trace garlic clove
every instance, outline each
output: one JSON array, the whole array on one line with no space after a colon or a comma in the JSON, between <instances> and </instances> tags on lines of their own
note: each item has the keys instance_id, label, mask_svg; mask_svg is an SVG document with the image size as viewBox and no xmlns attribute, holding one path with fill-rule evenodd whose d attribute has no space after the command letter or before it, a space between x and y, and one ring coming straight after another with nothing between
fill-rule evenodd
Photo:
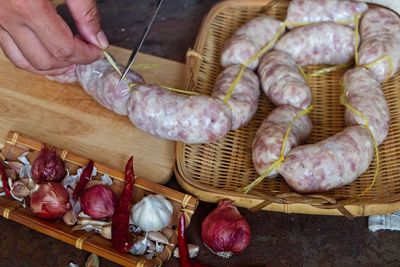
<instances>
[{"instance_id":1,"label":"garlic clove","mask_svg":"<svg viewBox=\"0 0 400 267\"><path fill-rule=\"evenodd\" d=\"M146 251L148 239L144 237L140 236L138 236L129 252L134 255L144 255Z\"/></svg>"},{"instance_id":2,"label":"garlic clove","mask_svg":"<svg viewBox=\"0 0 400 267\"><path fill-rule=\"evenodd\" d=\"M173 244L170 244L169 241L162 233L158 232L157 232L152 231L147 233L147 237L148 239L162 244L169 245L173 246Z\"/></svg>"},{"instance_id":3,"label":"garlic clove","mask_svg":"<svg viewBox=\"0 0 400 267\"><path fill-rule=\"evenodd\" d=\"M78 220L78 224L85 225L90 225L88 224L95 226L104 226L111 225L112 222L108 221L100 221L91 219L83 218L79 218Z\"/></svg>"},{"instance_id":4,"label":"garlic clove","mask_svg":"<svg viewBox=\"0 0 400 267\"><path fill-rule=\"evenodd\" d=\"M113 239L112 238L112 226L110 225L106 225L108 226L104 226L101 228L100 235L105 238L109 240Z\"/></svg>"},{"instance_id":5,"label":"garlic clove","mask_svg":"<svg viewBox=\"0 0 400 267\"><path fill-rule=\"evenodd\" d=\"M163 235L169 239L175 234L175 231L172 229L168 227L163 228L160 232L163 234Z\"/></svg>"},{"instance_id":6,"label":"garlic clove","mask_svg":"<svg viewBox=\"0 0 400 267\"><path fill-rule=\"evenodd\" d=\"M148 240L147 245L146 251L147 253L151 253L155 252L156 248L156 246L154 242L150 240Z\"/></svg>"},{"instance_id":7,"label":"garlic clove","mask_svg":"<svg viewBox=\"0 0 400 267\"><path fill-rule=\"evenodd\" d=\"M77 217L74 211L73 210L72 208L71 210L70 210L63 216L63 220L66 225L71 226L76 224L77 222Z\"/></svg>"},{"instance_id":8,"label":"garlic clove","mask_svg":"<svg viewBox=\"0 0 400 267\"><path fill-rule=\"evenodd\" d=\"M79 218L84 218L91 219L91 217L83 212L81 211L78 215Z\"/></svg>"},{"instance_id":9,"label":"garlic clove","mask_svg":"<svg viewBox=\"0 0 400 267\"><path fill-rule=\"evenodd\" d=\"M78 225L74 226L71 230L72 232L77 231L83 230L88 232L96 230L96 227L92 225Z\"/></svg>"},{"instance_id":10,"label":"garlic clove","mask_svg":"<svg viewBox=\"0 0 400 267\"><path fill-rule=\"evenodd\" d=\"M28 189L32 191L33 190L35 189L35 185L36 185L34 181L31 179L27 177L23 177L25 178L20 178L20 181L25 184L25 187L26 185Z\"/></svg>"},{"instance_id":11,"label":"garlic clove","mask_svg":"<svg viewBox=\"0 0 400 267\"><path fill-rule=\"evenodd\" d=\"M30 191L26 185L22 182L21 181L17 181L13 183L11 189L13 196L17 197L22 199L30 195Z\"/></svg>"},{"instance_id":12,"label":"garlic clove","mask_svg":"<svg viewBox=\"0 0 400 267\"><path fill-rule=\"evenodd\" d=\"M193 258L197 256L199 252L200 248L200 247L194 244L188 244L189 255L191 259L192 258ZM179 248L177 247L175 248L173 253L174 257L179 258Z\"/></svg>"},{"instance_id":13,"label":"garlic clove","mask_svg":"<svg viewBox=\"0 0 400 267\"><path fill-rule=\"evenodd\" d=\"M93 254L91 254L88 258L85 264L85 267L99 267L99 259L97 255Z\"/></svg>"}]
</instances>

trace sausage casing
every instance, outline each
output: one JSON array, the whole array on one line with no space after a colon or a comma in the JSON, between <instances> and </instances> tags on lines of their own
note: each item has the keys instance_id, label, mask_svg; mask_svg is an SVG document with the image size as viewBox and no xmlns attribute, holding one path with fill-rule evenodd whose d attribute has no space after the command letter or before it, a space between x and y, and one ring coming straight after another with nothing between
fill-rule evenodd
<instances>
[{"instance_id":1,"label":"sausage casing","mask_svg":"<svg viewBox=\"0 0 400 267\"><path fill-rule=\"evenodd\" d=\"M333 65L344 64L349 62L354 58L355 40L355 36L353 31L350 27L330 22L323 22L300 27L290 31L283 36L276 44L275 49L285 52L291 55L297 63L303 66L310 65L328 64Z\"/></svg>"},{"instance_id":2,"label":"sausage casing","mask_svg":"<svg viewBox=\"0 0 400 267\"><path fill-rule=\"evenodd\" d=\"M224 46L221 56L221 64L224 68L231 65L242 64L249 58L255 54L269 42L277 33L279 29L283 24L283 23L269 16L263 15L251 20L239 28ZM250 69L254 69L258 66L259 58L246 66Z\"/></svg>"},{"instance_id":3,"label":"sausage casing","mask_svg":"<svg viewBox=\"0 0 400 267\"><path fill-rule=\"evenodd\" d=\"M235 130L248 123L255 113L257 109L260 92L259 87L259 80L256 74L246 68L242 77L235 87L233 92L227 103L231 110L232 114L232 130ZM233 65L226 68L218 77L213 92L212 97L216 98L223 101L240 70L240 65Z\"/></svg>"},{"instance_id":4,"label":"sausage casing","mask_svg":"<svg viewBox=\"0 0 400 267\"><path fill-rule=\"evenodd\" d=\"M368 4L350 1L332 0L292 0L289 5L286 20L289 24L288 25L289 29L296 27L296 24L305 25L320 22L334 22L345 23L352 26L356 15L365 12L368 8Z\"/></svg>"},{"instance_id":5,"label":"sausage casing","mask_svg":"<svg viewBox=\"0 0 400 267\"><path fill-rule=\"evenodd\" d=\"M254 167L259 174L261 174L272 164L279 159L283 143L284 137L289 126L289 122L293 120L302 110L289 105L282 105L269 114L269 115L263 122L256 134L252 147L252 155ZM307 115L305 115L294 121L286 143L284 153L285 155L294 147L304 142L308 137L312 129L312 125L311 121ZM278 175L277 171L273 171L267 176L270 178L276 177Z\"/></svg>"},{"instance_id":6,"label":"sausage casing","mask_svg":"<svg viewBox=\"0 0 400 267\"><path fill-rule=\"evenodd\" d=\"M362 68L356 68L346 72L343 78L343 84L346 98L349 104L356 109L364 114L368 120L368 124L378 144L381 144L387 136L390 124L390 113L386 99L379 82L375 78L371 72ZM347 125L364 125L365 121L358 115L349 109L346 109L345 116Z\"/></svg>"},{"instance_id":7,"label":"sausage casing","mask_svg":"<svg viewBox=\"0 0 400 267\"><path fill-rule=\"evenodd\" d=\"M231 129L231 115L227 106L217 99L206 96L190 96L175 93L154 85L140 85L132 88L132 94L128 104L128 115L132 123L140 129L155 136L166 139L183 142L189 144L207 143L216 141L226 135Z\"/></svg>"},{"instance_id":8,"label":"sausage casing","mask_svg":"<svg viewBox=\"0 0 400 267\"><path fill-rule=\"evenodd\" d=\"M266 54L261 60L258 72L264 92L273 103L278 106L288 104L303 109L307 108L311 103L311 92L309 87L300 72L293 58L287 53L279 51L273 51Z\"/></svg>"},{"instance_id":9,"label":"sausage casing","mask_svg":"<svg viewBox=\"0 0 400 267\"><path fill-rule=\"evenodd\" d=\"M289 152L285 160L278 171L292 188L301 193L321 192L347 185L351 183L367 170L373 158L374 149L371 137L367 129L361 126L354 126L346 128L341 132L333 136L318 143L300 146L293 149Z\"/></svg>"},{"instance_id":10,"label":"sausage casing","mask_svg":"<svg viewBox=\"0 0 400 267\"><path fill-rule=\"evenodd\" d=\"M142 77L136 73L130 71L127 75L125 80L119 82L120 76L106 59L101 59L91 64L85 65L78 65L76 71L78 78L78 80L84 90L90 95L99 103L104 107L111 110L120 115L127 115L128 103L131 96L131 89L129 85L131 83L145 83Z\"/></svg>"},{"instance_id":11,"label":"sausage casing","mask_svg":"<svg viewBox=\"0 0 400 267\"><path fill-rule=\"evenodd\" d=\"M375 76L378 80L382 82L391 77L399 70L400 66L400 18L396 13L384 8L375 8L367 11L364 15L361 21L360 28L361 45L359 51L359 64L362 66L376 61L377 63L367 67ZM380 60L384 57L389 57L389 59Z\"/></svg>"}]
</instances>

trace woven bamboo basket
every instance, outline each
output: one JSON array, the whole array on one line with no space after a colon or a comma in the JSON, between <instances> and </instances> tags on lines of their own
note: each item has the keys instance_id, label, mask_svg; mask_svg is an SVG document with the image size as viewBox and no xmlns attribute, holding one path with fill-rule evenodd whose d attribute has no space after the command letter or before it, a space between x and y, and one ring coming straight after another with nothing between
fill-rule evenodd
<instances>
[{"instance_id":1,"label":"woven bamboo basket","mask_svg":"<svg viewBox=\"0 0 400 267\"><path fill-rule=\"evenodd\" d=\"M113 248L110 240L105 239L99 235L90 232L78 231L72 232L71 227L64 224L62 220L54 221L47 221L39 219L32 214L29 208L23 208L19 202L4 197L0 197L0 213L4 218L12 220L25 226L74 246L77 248L93 253L124 266L158 266L169 259L173 253L174 246L165 246L163 251L150 260L142 256L136 256L120 253ZM141 178L136 178L135 185L133 204L139 201L148 194L159 194L165 196L173 205L174 210L171 222L168 227L174 230L174 234L168 237L170 243L176 245L177 243L177 229L180 213L185 212L188 224L190 223L190 219L198 205L198 200L190 195L181 193L163 186ZM43 143L13 132L8 134L5 145L0 154L1 158L8 160L15 160L24 152L29 151L28 159L32 162L38 155ZM109 168L105 165L99 163L95 163L98 173L95 179L99 179L100 175L106 173L113 179L113 184L111 187L118 195L124 186L124 172ZM88 160L61 149L56 148L57 152L63 158L70 173L75 173L78 168L86 164Z\"/></svg>"},{"instance_id":2,"label":"woven bamboo basket","mask_svg":"<svg viewBox=\"0 0 400 267\"><path fill-rule=\"evenodd\" d=\"M255 210L261 209L289 213L331 215L364 216L389 213L400 209L400 128L400 73L382 85L391 113L391 126L389 134L384 144L380 146L380 175L371 190L357 198L372 182L376 165L374 160L367 172L350 185L318 195L301 195L294 192L281 177L271 180L267 179L247 195L238 193L237 189L244 187L258 177L252 162L251 144L257 130L266 117L275 107L262 93L257 113L248 125L228 134L225 138L216 143L201 145L187 145L179 143L176 146L177 160L175 168L177 179L183 188L203 201L216 202L222 198L229 198L235 201L237 205ZM231 0L223 1L214 7L204 21L194 49L189 52L185 79L188 90L210 95L217 76L222 71L219 62L222 47L238 27L259 14L268 14L284 22L289 1ZM333 135L344 129L344 108L340 103L340 80L346 70L343 69L310 78L309 82L312 90L314 109L310 115L314 128L308 143L315 143ZM325 66L309 66L305 71L314 71Z\"/></svg>"}]
</instances>

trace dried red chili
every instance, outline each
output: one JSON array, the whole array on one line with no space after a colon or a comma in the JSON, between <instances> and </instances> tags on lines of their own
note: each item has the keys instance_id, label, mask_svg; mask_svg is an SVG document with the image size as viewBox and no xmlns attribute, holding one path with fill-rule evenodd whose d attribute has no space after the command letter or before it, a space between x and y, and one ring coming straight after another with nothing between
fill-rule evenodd
<instances>
[{"instance_id":1,"label":"dried red chili","mask_svg":"<svg viewBox=\"0 0 400 267\"><path fill-rule=\"evenodd\" d=\"M120 196L118 205L113 217L112 224L112 243L114 248L119 251L123 253L127 253L131 249L132 245L132 241L130 240L129 227L130 208L133 196L134 183L135 177L133 166L133 157L131 157L126 165L125 170L125 182L124 187Z\"/></svg>"},{"instance_id":2,"label":"dried red chili","mask_svg":"<svg viewBox=\"0 0 400 267\"><path fill-rule=\"evenodd\" d=\"M87 184L91 179L92 174L94 166L94 162L91 160L90 160L85 168L82 172L78 183L74 190L73 195L74 199L77 201Z\"/></svg>"},{"instance_id":3,"label":"dried red chili","mask_svg":"<svg viewBox=\"0 0 400 267\"><path fill-rule=\"evenodd\" d=\"M180 217L178 229L178 242L179 254L180 266L183 267L192 267L192 262L191 264L187 243L187 239L185 231L186 226L186 222L184 214L182 213Z\"/></svg>"},{"instance_id":4,"label":"dried red chili","mask_svg":"<svg viewBox=\"0 0 400 267\"><path fill-rule=\"evenodd\" d=\"M8 182L8 178L4 168L4 166L2 162L0 162L0 173L3 186L3 189L7 197L9 197L11 196L10 189Z\"/></svg>"},{"instance_id":5,"label":"dried red chili","mask_svg":"<svg viewBox=\"0 0 400 267\"><path fill-rule=\"evenodd\" d=\"M178 228L178 242L179 254L180 266L183 267L207 267L206 265L193 261L191 261L187 244L186 229L186 220L184 214L182 213L180 217Z\"/></svg>"}]
</instances>

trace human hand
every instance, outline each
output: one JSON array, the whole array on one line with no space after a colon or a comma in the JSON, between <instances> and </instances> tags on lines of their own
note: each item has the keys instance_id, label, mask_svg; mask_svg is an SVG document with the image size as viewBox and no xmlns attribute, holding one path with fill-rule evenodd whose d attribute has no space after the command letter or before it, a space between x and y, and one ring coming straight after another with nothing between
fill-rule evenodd
<instances>
[{"instance_id":1,"label":"human hand","mask_svg":"<svg viewBox=\"0 0 400 267\"><path fill-rule=\"evenodd\" d=\"M66 2L80 34L81 38L74 36L71 30L64 20L58 15L56 9L49 0L0 0L0 45L4 52L14 65L25 70L43 75L58 75L67 72L73 68L75 64L88 64L98 59L101 55L101 49L105 49L108 45L108 40L101 29L99 14L95 0L67 0Z\"/></svg>"}]
</instances>

